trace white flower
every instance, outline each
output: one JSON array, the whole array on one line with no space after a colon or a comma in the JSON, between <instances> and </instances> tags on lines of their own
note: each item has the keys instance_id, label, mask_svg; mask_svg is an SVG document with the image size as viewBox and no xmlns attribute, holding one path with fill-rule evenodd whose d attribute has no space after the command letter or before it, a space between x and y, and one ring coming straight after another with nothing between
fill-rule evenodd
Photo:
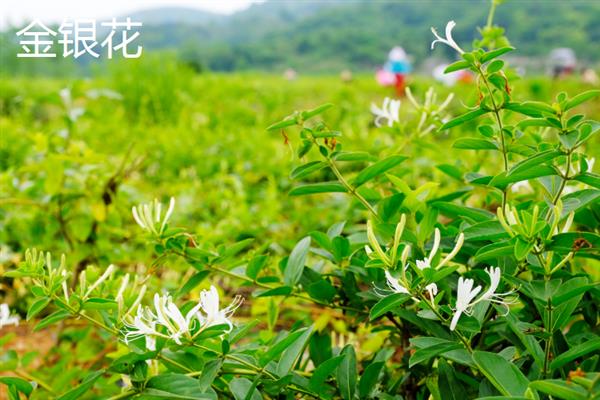
<instances>
[{"instance_id":1,"label":"white flower","mask_svg":"<svg viewBox=\"0 0 600 400\"><path fill-rule=\"evenodd\" d=\"M425 289L429 294L429 296L432 302L432 304L434 304L433 301L438 292L438 289L436 284L435 283L431 283L425 287Z\"/></svg>"},{"instance_id":2,"label":"white flower","mask_svg":"<svg viewBox=\"0 0 600 400\"><path fill-rule=\"evenodd\" d=\"M111 275L115 268L115 267L112 263L99 278L88 288L83 297L86 298L103 282Z\"/></svg>"},{"instance_id":3,"label":"white flower","mask_svg":"<svg viewBox=\"0 0 600 400\"><path fill-rule=\"evenodd\" d=\"M241 305L241 297L237 296L231 305L223 309L219 309L219 296L215 287L211 286L210 290L203 290L200 294L200 298L197 304L184 315L175 304L169 295L154 294L154 311L149 307L139 306L132 322L124 322L130 330L125 335L126 344L132 337L146 336L146 347L150 350L155 350L156 337L161 337L172 340L181 346L183 338L194 339L192 332L195 328L195 323L200 323L201 327L196 333L196 335L206 328L211 326L225 324L229 326L230 331L233 326L229 316ZM166 333L161 333L160 326L165 327Z\"/></svg>"},{"instance_id":4,"label":"white flower","mask_svg":"<svg viewBox=\"0 0 600 400\"><path fill-rule=\"evenodd\" d=\"M438 228L435 228L434 235L434 242L432 246L429 256L424 258L423 260L417 260L416 265L419 270L422 270L428 268L432 268L431 262L437 253L441 240L441 234ZM464 234L460 233L454 248L441 262L433 268L439 268L443 266L453 258L460 250L464 242Z\"/></svg>"},{"instance_id":5,"label":"white flower","mask_svg":"<svg viewBox=\"0 0 600 400\"><path fill-rule=\"evenodd\" d=\"M473 287L474 281L471 279L465 279L460 277L458 282L457 297L454 315L451 322L450 329L454 330L462 313L470 314L474 305L482 301L487 301L503 305L508 309L508 304L512 304L514 301L507 300L503 298L513 292L500 293L496 293L501 277L501 270L497 267L494 268L490 267L485 270L489 277L490 281L490 286L479 298L474 299L481 290L481 286Z\"/></svg>"},{"instance_id":6,"label":"white flower","mask_svg":"<svg viewBox=\"0 0 600 400\"><path fill-rule=\"evenodd\" d=\"M175 204L175 199L171 197L167 211L163 217L161 214L161 205L156 198L153 202L139 205L132 208L133 217L137 224L143 229L157 236L162 234L173 211ZM157 231L157 226L160 222L160 227Z\"/></svg>"},{"instance_id":7,"label":"white flower","mask_svg":"<svg viewBox=\"0 0 600 400\"><path fill-rule=\"evenodd\" d=\"M125 334L124 340L126 344L130 340L141 336L145 336L146 348L151 351L156 351L156 336L167 337L156 330L156 324L157 326L156 317L148 307L144 307L140 305L138 308L137 313L132 323L126 323L126 326L131 329Z\"/></svg>"},{"instance_id":8,"label":"white flower","mask_svg":"<svg viewBox=\"0 0 600 400\"><path fill-rule=\"evenodd\" d=\"M474 283L473 279L465 279L461 276L458 281L457 296L455 308L455 313L452 319L450 327L451 330L454 330L462 313L468 311L472 301L475 297L481 290L481 286L473 287Z\"/></svg>"},{"instance_id":9,"label":"white flower","mask_svg":"<svg viewBox=\"0 0 600 400\"><path fill-rule=\"evenodd\" d=\"M399 281L399 280L395 278L386 270L385 273L386 278L389 289L396 293L399 293L410 294L410 293L407 288L402 285Z\"/></svg>"},{"instance_id":10,"label":"white flower","mask_svg":"<svg viewBox=\"0 0 600 400\"><path fill-rule=\"evenodd\" d=\"M8 304L3 303L1 304L0 305L0 328L7 325L13 325L17 326L19 323L19 319L18 315L13 315L11 316L10 310Z\"/></svg>"},{"instance_id":11,"label":"white flower","mask_svg":"<svg viewBox=\"0 0 600 400\"><path fill-rule=\"evenodd\" d=\"M386 120L389 127L393 126L394 122L399 122L399 112L401 101L399 100L394 100L386 97L383 102L382 108L380 108L373 103L371 105L371 111L375 116L375 124L377 127L381 127L381 121Z\"/></svg>"},{"instance_id":12,"label":"white flower","mask_svg":"<svg viewBox=\"0 0 600 400\"><path fill-rule=\"evenodd\" d=\"M221 310L219 303L220 302L219 295L216 288L212 284L209 290L203 290L200 294L199 306L200 306L205 315L199 314L199 319L204 328L216 325L225 324L229 326L229 330L231 330L233 326L230 317L233 313L242 303L242 299L240 296L236 296L231 304Z\"/></svg>"},{"instance_id":13,"label":"white flower","mask_svg":"<svg viewBox=\"0 0 600 400\"><path fill-rule=\"evenodd\" d=\"M416 265L419 270L422 270L426 268L431 268L431 262L434 257L438 251L441 239L441 235L439 229L435 227L434 236L434 242L430 253L428 257L426 257L422 260L417 260Z\"/></svg>"},{"instance_id":14,"label":"white flower","mask_svg":"<svg viewBox=\"0 0 600 400\"><path fill-rule=\"evenodd\" d=\"M194 321L197 316L196 314L201 307L201 303L199 303L188 312L185 317L173 302L171 297L168 295L161 296L157 293L154 297L154 304L156 315L156 322L167 328L168 336L178 344L181 344L181 337L186 336L190 336Z\"/></svg>"},{"instance_id":15,"label":"white flower","mask_svg":"<svg viewBox=\"0 0 600 400\"><path fill-rule=\"evenodd\" d=\"M464 54L464 52L452 38L452 31L456 24L453 20L452 20L447 23L445 31L446 38L440 37L435 28L431 27L432 32L436 38L431 44L431 49L434 49L435 44L439 42L445 44L454 49L461 54Z\"/></svg>"}]
</instances>

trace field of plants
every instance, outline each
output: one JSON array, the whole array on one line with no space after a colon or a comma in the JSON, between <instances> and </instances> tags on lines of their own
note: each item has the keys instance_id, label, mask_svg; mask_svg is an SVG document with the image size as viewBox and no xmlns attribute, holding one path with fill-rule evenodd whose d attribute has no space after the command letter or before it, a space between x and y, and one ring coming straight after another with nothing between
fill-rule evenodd
<instances>
[{"instance_id":1,"label":"field of plants","mask_svg":"<svg viewBox=\"0 0 600 400\"><path fill-rule=\"evenodd\" d=\"M419 75L409 78L409 92L397 102L369 74L345 82L336 76L301 77L291 82L278 76L251 73L198 75L164 55L119 63L92 79L3 79L0 83L0 344L0 399L297 399L600 399L600 250L600 176L593 160L600 158L600 91L573 78L519 77L502 58L514 52L491 27L473 46L444 37L435 45L455 48L458 60L448 70L470 70L474 81L447 88Z\"/></svg>"}]
</instances>

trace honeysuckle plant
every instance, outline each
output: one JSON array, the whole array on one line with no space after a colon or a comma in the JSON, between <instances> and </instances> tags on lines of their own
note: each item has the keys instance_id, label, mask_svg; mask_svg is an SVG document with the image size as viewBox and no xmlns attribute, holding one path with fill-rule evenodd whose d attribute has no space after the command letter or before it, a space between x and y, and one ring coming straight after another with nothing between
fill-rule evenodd
<instances>
[{"instance_id":1,"label":"honeysuckle plant","mask_svg":"<svg viewBox=\"0 0 600 400\"><path fill-rule=\"evenodd\" d=\"M410 147L395 144L407 139L397 134L393 146L353 146L327 121L331 103L292 114L266 128L273 135L281 134L285 145L294 149L296 166L289 175L289 196L309 205L302 217L319 223L273 242L247 234L223 242L210 240L200 234L184 194L165 206L158 200L140 205L127 204L122 243L110 244L148 255L141 263L99 258L81 260L75 250L54 261L50 252L27 250L19 267L6 273L31 291L26 321L38 330L55 328L58 337L82 338L84 329L106 351L75 372L76 385L59 391L60 379L27 369L27 360L12 351L2 358L12 376L0 378L13 397L77 399L82 398L288 399L297 398L340 399L595 399L600 391L600 360L598 262L600 258L600 178L593 170L592 154L600 124L579 113L600 91L558 95L549 103L522 100L511 80L515 75L500 57L513 50L492 21L497 0L472 50L452 38L453 20L447 24L445 38L433 30L432 48L449 45L459 58L446 71L469 70L474 76L478 101L466 108L449 95L438 107L434 90L427 91L421 104L417 91L409 89L403 105L390 99L372 110L386 134L397 127L416 140ZM100 222L82 242L93 249L104 225ZM454 150L461 160L443 164L437 156ZM0 328L13 317L2 305ZM368 101L363 105L365 121L370 118ZM68 220L58 224L68 232Z\"/></svg>"}]
</instances>

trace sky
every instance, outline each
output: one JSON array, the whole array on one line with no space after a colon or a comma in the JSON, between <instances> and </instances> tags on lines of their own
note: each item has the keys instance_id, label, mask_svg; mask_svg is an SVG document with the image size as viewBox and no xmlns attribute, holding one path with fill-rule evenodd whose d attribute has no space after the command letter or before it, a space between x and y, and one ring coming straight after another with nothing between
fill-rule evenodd
<instances>
[{"instance_id":1,"label":"sky","mask_svg":"<svg viewBox=\"0 0 600 400\"><path fill-rule=\"evenodd\" d=\"M35 19L39 19L44 23L59 23L66 19L90 18L95 19L123 16L130 12L159 7L174 7L178 6L195 8L216 13L229 14L247 8L253 3L259 2L259 0L78 0L0 0L0 28L4 28L10 25L21 27Z\"/></svg>"}]
</instances>

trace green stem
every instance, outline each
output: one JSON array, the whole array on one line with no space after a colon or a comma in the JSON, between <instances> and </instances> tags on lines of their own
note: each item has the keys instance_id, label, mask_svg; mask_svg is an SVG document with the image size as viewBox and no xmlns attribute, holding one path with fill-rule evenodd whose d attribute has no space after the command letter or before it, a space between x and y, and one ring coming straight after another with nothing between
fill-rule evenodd
<instances>
[{"instance_id":1,"label":"green stem","mask_svg":"<svg viewBox=\"0 0 600 400\"><path fill-rule=\"evenodd\" d=\"M72 307L67 303L60 298L53 294L52 297L55 301L63 305L69 312L75 316L80 316L92 323L105 330L117 336L119 332L116 329L109 327L102 322L97 320L96 319L85 314L80 309L79 311Z\"/></svg>"},{"instance_id":2,"label":"green stem","mask_svg":"<svg viewBox=\"0 0 600 400\"><path fill-rule=\"evenodd\" d=\"M234 278L248 282L268 290L277 288L277 286L272 286L243 275L240 275L221 267L215 265L207 264L206 266L211 269ZM367 314L364 310L352 307L334 304L323 303L304 295L293 292L289 296L293 297L314 303L318 305L334 309L341 309L358 313ZM192 259L184 253L174 251L173 253L187 259Z\"/></svg>"},{"instance_id":3,"label":"green stem","mask_svg":"<svg viewBox=\"0 0 600 400\"><path fill-rule=\"evenodd\" d=\"M548 321L547 332L550 334L546 341L545 348L545 355L543 369L543 378L547 378L548 372L549 362L553 336L552 327L552 311L553 311L552 307L551 300L548 300L547 308L548 314Z\"/></svg>"},{"instance_id":4,"label":"green stem","mask_svg":"<svg viewBox=\"0 0 600 400\"><path fill-rule=\"evenodd\" d=\"M500 109L496 103L493 95L493 91L480 65L476 65L477 70L487 89L490 95L490 99L492 103L493 108L493 112L495 116L496 122L498 126L501 143L501 149L503 157L504 172L508 172L509 168L508 158L507 151L506 143L503 130L503 125L502 120L500 114ZM507 187L503 191L503 197L502 204L503 210L506 205L507 199ZM493 10L492 12L492 18L493 16ZM493 7L495 8L495 3Z\"/></svg>"},{"instance_id":5,"label":"green stem","mask_svg":"<svg viewBox=\"0 0 600 400\"><path fill-rule=\"evenodd\" d=\"M491 28L493 24L493 21L496 8L497 4L495 0L492 0L492 5L488 14L486 26L486 28Z\"/></svg>"},{"instance_id":6,"label":"green stem","mask_svg":"<svg viewBox=\"0 0 600 400\"><path fill-rule=\"evenodd\" d=\"M370 211L377 220L381 221L381 219L377 212L369 202L351 185L350 185L340 172L335 163L330 157L327 157L327 161L331 169L337 177L339 182L345 187L348 192L352 195Z\"/></svg>"},{"instance_id":7,"label":"green stem","mask_svg":"<svg viewBox=\"0 0 600 400\"><path fill-rule=\"evenodd\" d=\"M431 302L421 294L419 294L419 298L424 302L437 317L441 322L445 324L447 323L447 319L443 317L435 307L432 302ZM467 338L461 333L457 331L453 331L456 335L461 341L465 346L467 350L472 354L473 350Z\"/></svg>"}]
</instances>

